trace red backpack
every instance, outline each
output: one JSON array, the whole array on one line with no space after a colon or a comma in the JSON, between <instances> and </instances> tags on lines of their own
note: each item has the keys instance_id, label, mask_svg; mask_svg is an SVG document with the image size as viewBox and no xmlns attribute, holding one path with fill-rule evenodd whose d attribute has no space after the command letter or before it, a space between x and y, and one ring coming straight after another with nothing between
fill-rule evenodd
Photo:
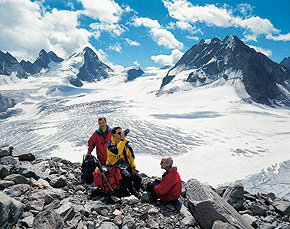
<instances>
[{"instance_id":1,"label":"red backpack","mask_svg":"<svg viewBox=\"0 0 290 229\"><path fill-rule=\"evenodd\" d=\"M106 177L111 186L114 191L120 188L120 181L122 178L121 174L120 169L114 166L102 166L103 170ZM96 186L100 187L101 191L102 192L106 193L110 193L111 192L110 188L107 183L100 170L99 168L98 170L93 172L94 179Z\"/></svg>"}]
</instances>

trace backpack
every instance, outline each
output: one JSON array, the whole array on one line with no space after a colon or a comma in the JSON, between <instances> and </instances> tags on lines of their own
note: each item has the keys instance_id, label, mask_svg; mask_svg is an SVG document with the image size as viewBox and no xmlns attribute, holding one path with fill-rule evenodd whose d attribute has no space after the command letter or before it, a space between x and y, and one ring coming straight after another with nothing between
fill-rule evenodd
<instances>
[{"instance_id":1,"label":"backpack","mask_svg":"<svg viewBox=\"0 0 290 229\"><path fill-rule=\"evenodd\" d=\"M114 191L118 190L120 187L120 182L122 178L121 174L120 169L114 166L103 166L103 171L105 175L113 190ZM110 188L107 183L100 170L99 168L97 171L93 172L94 179L96 186L98 186L103 193L109 193L111 192Z\"/></svg>"},{"instance_id":2,"label":"backpack","mask_svg":"<svg viewBox=\"0 0 290 229\"><path fill-rule=\"evenodd\" d=\"M95 170L98 164L98 163L97 159L93 156L89 156L89 157L83 159L82 168L82 174L81 179L87 183L87 184L91 184L94 180L93 173Z\"/></svg>"}]
</instances>

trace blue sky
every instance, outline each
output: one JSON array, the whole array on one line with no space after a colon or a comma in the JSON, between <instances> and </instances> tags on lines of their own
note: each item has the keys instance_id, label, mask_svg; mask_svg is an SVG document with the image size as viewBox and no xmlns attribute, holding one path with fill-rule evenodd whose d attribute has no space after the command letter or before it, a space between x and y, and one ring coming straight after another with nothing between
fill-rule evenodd
<instances>
[{"instance_id":1,"label":"blue sky","mask_svg":"<svg viewBox=\"0 0 290 229\"><path fill-rule=\"evenodd\" d=\"M149 66L160 66L175 63L191 46L196 44L202 39L210 39L214 37L224 39L226 35L233 34L237 36L247 44L266 55L271 59L279 63L285 57L290 57L290 0L284 0L271 1L267 0L222 1L200 0L148 0L144 1L132 0L37 0L0 0L0 50L9 52L20 60L24 59L33 61L37 58L39 51L43 48L48 51L52 50L60 56L66 58L76 50L80 50L89 45L95 49L101 60L126 67L135 65L145 68Z\"/></svg>"}]
</instances>

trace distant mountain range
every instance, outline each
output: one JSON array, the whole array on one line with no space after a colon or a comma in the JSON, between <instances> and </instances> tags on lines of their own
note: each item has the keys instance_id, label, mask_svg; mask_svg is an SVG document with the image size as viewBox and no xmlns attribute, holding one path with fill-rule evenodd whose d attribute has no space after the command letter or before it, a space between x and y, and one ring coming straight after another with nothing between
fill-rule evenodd
<instances>
[{"instance_id":1,"label":"distant mountain range","mask_svg":"<svg viewBox=\"0 0 290 229\"><path fill-rule=\"evenodd\" d=\"M279 64L274 62L264 55L258 52L246 45L235 36L231 35L222 40L215 38L201 41L186 52L176 64L175 66L168 71L162 82L159 93L173 93L178 90L182 90L182 85L191 85L192 88L203 86L214 86L228 84L234 87L239 91L245 91L247 101L252 101L268 105L273 105L273 104L290 106L290 57L286 58ZM114 70L100 60L95 52L91 48L87 47L81 51L74 53L66 60L59 57L52 51L48 52L41 50L38 57L34 63L23 60L19 63L16 58L9 53L4 53L0 50L0 82L2 74L9 76L14 72L18 78L25 79L36 74L40 74L43 70L49 70L54 62L54 69L60 68L66 75L67 82L77 87L81 87L84 82L95 82L107 78ZM143 70L137 67L126 68L127 81L131 81L144 74ZM11 99L1 96L2 107L7 107L15 105L15 102ZM9 101L5 105L3 101Z\"/></svg>"},{"instance_id":2,"label":"distant mountain range","mask_svg":"<svg viewBox=\"0 0 290 229\"><path fill-rule=\"evenodd\" d=\"M253 101L267 105L278 104L290 105L290 71L287 67L289 64L289 58L282 61L281 65L274 62L264 55L258 52L246 45L235 36L231 35L222 40L215 38L208 40L202 40L196 45L195 45L184 54L174 67L170 69L164 78L159 92L173 92L180 89L180 82L178 87L176 81L183 81L186 83L191 83L194 87L214 84L217 85L228 83L240 88L244 87L246 93L250 96Z\"/></svg>"}]
</instances>

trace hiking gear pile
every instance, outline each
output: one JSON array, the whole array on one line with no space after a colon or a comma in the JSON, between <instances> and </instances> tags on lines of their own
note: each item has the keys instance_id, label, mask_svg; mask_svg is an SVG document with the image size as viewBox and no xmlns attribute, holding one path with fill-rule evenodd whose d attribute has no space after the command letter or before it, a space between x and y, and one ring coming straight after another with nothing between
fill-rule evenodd
<instances>
[{"instance_id":1,"label":"hiking gear pile","mask_svg":"<svg viewBox=\"0 0 290 229\"><path fill-rule=\"evenodd\" d=\"M91 155L86 158L85 157L83 158L82 167L82 174L81 178L83 182L84 180L87 184L91 184L94 180L93 172L94 172L99 163L97 159L93 156Z\"/></svg>"},{"instance_id":2,"label":"hiking gear pile","mask_svg":"<svg viewBox=\"0 0 290 229\"><path fill-rule=\"evenodd\" d=\"M99 167L97 171L93 172L94 179L96 186L98 186L103 193L109 193L118 190L120 187L120 182L122 179L121 172L119 171L121 170L116 167L111 165L106 165L108 166Z\"/></svg>"}]
</instances>

